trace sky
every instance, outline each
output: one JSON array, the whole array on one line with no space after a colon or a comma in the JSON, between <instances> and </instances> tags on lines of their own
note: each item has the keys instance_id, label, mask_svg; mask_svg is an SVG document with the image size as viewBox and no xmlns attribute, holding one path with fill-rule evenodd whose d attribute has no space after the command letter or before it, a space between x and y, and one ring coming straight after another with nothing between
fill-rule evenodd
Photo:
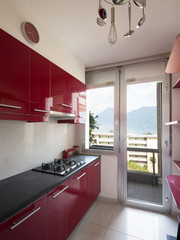
<instances>
[{"instance_id":1,"label":"sky","mask_svg":"<svg viewBox=\"0 0 180 240\"><path fill-rule=\"evenodd\" d=\"M127 90L127 112L131 112L133 110L139 109L140 107L145 106L154 106L158 105L156 103L156 83L143 83L139 84L136 84L128 85Z\"/></svg>"},{"instance_id":2,"label":"sky","mask_svg":"<svg viewBox=\"0 0 180 240\"><path fill-rule=\"evenodd\" d=\"M156 106L156 83L150 83L132 84L127 86L127 112L129 112L138 109L143 106ZM114 90L112 86L108 87L106 87L94 89L91 89L87 91L87 100L89 105L89 109L96 115L105 110L106 108L111 107L111 109L114 105L114 100L113 96L114 94Z\"/></svg>"},{"instance_id":3,"label":"sky","mask_svg":"<svg viewBox=\"0 0 180 240\"><path fill-rule=\"evenodd\" d=\"M95 114L93 115L98 115L99 113L103 111L107 108L109 107L113 108L114 106L114 97L113 99L114 91L114 87L110 86L112 87L106 87L94 89L91 89L87 91L87 100L89 105L89 109Z\"/></svg>"}]
</instances>

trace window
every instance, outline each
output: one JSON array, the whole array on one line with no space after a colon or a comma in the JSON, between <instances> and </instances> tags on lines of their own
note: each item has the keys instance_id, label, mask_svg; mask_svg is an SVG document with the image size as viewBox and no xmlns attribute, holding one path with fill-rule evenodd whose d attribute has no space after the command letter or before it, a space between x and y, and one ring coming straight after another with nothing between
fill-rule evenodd
<instances>
[{"instance_id":1,"label":"window","mask_svg":"<svg viewBox=\"0 0 180 240\"><path fill-rule=\"evenodd\" d=\"M85 140L85 149L90 149L113 150L114 148L114 86L110 86L100 87L87 90L86 94L87 104L87 110L86 114L87 119L86 123Z\"/></svg>"}]
</instances>

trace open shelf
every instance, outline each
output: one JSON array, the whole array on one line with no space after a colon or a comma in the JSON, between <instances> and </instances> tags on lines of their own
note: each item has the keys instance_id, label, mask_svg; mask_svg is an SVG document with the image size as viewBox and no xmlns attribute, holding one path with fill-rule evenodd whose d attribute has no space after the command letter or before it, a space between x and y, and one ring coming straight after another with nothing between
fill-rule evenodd
<instances>
[{"instance_id":1,"label":"open shelf","mask_svg":"<svg viewBox=\"0 0 180 240\"><path fill-rule=\"evenodd\" d=\"M176 204L179 209L180 207L180 176L178 175L170 175L166 177L167 181L171 191L173 197Z\"/></svg>"},{"instance_id":2,"label":"open shelf","mask_svg":"<svg viewBox=\"0 0 180 240\"><path fill-rule=\"evenodd\" d=\"M174 160L173 161L174 163L179 170L180 170L180 161Z\"/></svg>"},{"instance_id":3,"label":"open shelf","mask_svg":"<svg viewBox=\"0 0 180 240\"><path fill-rule=\"evenodd\" d=\"M180 88L180 77L176 82L174 86L172 87L175 88Z\"/></svg>"},{"instance_id":4,"label":"open shelf","mask_svg":"<svg viewBox=\"0 0 180 240\"><path fill-rule=\"evenodd\" d=\"M177 121L167 122L166 125L180 125L180 120L175 120Z\"/></svg>"}]
</instances>

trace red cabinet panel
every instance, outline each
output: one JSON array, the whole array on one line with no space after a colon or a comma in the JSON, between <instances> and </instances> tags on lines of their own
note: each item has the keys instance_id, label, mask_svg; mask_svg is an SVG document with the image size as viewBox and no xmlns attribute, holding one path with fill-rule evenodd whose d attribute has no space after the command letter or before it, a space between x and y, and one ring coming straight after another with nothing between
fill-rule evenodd
<instances>
[{"instance_id":1,"label":"red cabinet panel","mask_svg":"<svg viewBox=\"0 0 180 240\"><path fill-rule=\"evenodd\" d=\"M46 240L47 238L47 196L44 196L44 197L32 204L22 211L2 224L0 226L0 239L7 240L38 240Z\"/></svg>"},{"instance_id":2,"label":"red cabinet panel","mask_svg":"<svg viewBox=\"0 0 180 240\"><path fill-rule=\"evenodd\" d=\"M100 192L101 178L101 160L100 158L94 162L88 167L89 175L89 181L88 185L89 191L89 207L95 201Z\"/></svg>"},{"instance_id":3,"label":"red cabinet panel","mask_svg":"<svg viewBox=\"0 0 180 240\"><path fill-rule=\"evenodd\" d=\"M67 190L68 186L65 181L65 183L61 185L55 189L49 194L48 195L48 240L58 240L56 239L64 240L66 239L67 223L66 224L67 206Z\"/></svg>"},{"instance_id":4,"label":"red cabinet panel","mask_svg":"<svg viewBox=\"0 0 180 240\"><path fill-rule=\"evenodd\" d=\"M50 115L50 107L51 103L50 92L50 61L43 57L39 54L32 50L30 50L30 114L33 115L43 116L47 117L46 121Z\"/></svg>"},{"instance_id":5,"label":"red cabinet panel","mask_svg":"<svg viewBox=\"0 0 180 240\"><path fill-rule=\"evenodd\" d=\"M24 114L29 114L29 48L2 30L0 30L0 54L1 52L0 63L1 72L0 79L0 112L7 113ZM8 120L11 117L7 114L6 117Z\"/></svg>"},{"instance_id":6,"label":"red cabinet panel","mask_svg":"<svg viewBox=\"0 0 180 240\"><path fill-rule=\"evenodd\" d=\"M73 102L73 105L76 117L75 119L75 123L84 123L85 125L86 115L86 85L83 83L77 80L76 81L76 95Z\"/></svg>"},{"instance_id":7,"label":"red cabinet panel","mask_svg":"<svg viewBox=\"0 0 180 240\"><path fill-rule=\"evenodd\" d=\"M88 180L88 175L87 168L84 169L67 181L68 183L69 188L67 190L68 195L67 202L67 237L70 235L77 225L81 219L88 209L88 190L87 186Z\"/></svg>"},{"instance_id":8,"label":"red cabinet panel","mask_svg":"<svg viewBox=\"0 0 180 240\"><path fill-rule=\"evenodd\" d=\"M66 72L62 69L55 65L56 64L51 63L51 94L53 102L52 105L51 110L53 111L57 111L67 113L72 113L72 98L73 84L71 80L71 75Z\"/></svg>"}]
</instances>

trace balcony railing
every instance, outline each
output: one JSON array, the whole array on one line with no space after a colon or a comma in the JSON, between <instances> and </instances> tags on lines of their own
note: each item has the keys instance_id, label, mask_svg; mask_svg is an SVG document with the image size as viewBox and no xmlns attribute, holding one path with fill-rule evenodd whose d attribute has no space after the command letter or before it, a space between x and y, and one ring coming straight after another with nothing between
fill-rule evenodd
<instances>
[{"instance_id":1,"label":"balcony railing","mask_svg":"<svg viewBox=\"0 0 180 240\"><path fill-rule=\"evenodd\" d=\"M155 153L159 154L160 150L159 152L159 149L144 148L128 147L127 146L127 151L131 152L135 152L152 153L152 160L151 160L153 167L152 178L153 176L153 184L156 184L156 180L155 165Z\"/></svg>"}]
</instances>

